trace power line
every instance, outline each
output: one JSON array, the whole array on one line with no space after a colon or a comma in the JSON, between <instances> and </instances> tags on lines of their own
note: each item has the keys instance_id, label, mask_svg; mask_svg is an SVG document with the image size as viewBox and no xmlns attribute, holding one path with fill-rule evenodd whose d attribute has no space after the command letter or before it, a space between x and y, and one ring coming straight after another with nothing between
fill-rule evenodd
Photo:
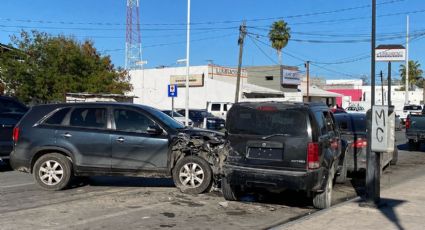
<instances>
[{"instance_id":1,"label":"power line","mask_svg":"<svg viewBox=\"0 0 425 230\"><path fill-rule=\"evenodd\" d=\"M248 36L254 44L264 55L265 56L274 63L278 65L281 65L277 62L266 53L255 41L251 36L252 35L247 34Z\"/></svg>"},{"instance_id":2,"label":"power line","mask_svg":"<svg viewBox=\"0 0 425 230\"><path fill-rule=\"evenodd\" d=\"M57 21L37 19L22 19L4 18L0 18L1 21L13 22L29 23L50 24L73 25L83 25L106 26L126 26L126 23L108 22L86 22L64 21ZM371 4L366 4L352 7L335 9L336 10L330 10L314 12L309 13L292 15L282 16L263 18L247 19L248 22L263 21L282 19L307 17L330 14L339 13L361 9L371 8ZM203 25L224 24L239 23L243 20L224 20L222 21L216 21L194 22L190 25ZM186 26L186 23L141 23L140 26ZM407 0L389 0L390 1L381 2L376 5L385 5L397 3L402 2Z\"/></svg>"}]
</instances>

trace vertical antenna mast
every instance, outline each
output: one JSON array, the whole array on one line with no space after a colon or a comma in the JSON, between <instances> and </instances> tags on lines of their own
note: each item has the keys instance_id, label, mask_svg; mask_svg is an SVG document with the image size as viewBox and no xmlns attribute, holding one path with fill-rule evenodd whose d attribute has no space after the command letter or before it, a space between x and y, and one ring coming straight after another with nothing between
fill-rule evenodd
<instances>
[{"instance_id":1,"label":"vertical antenna mast","mask_svg":"<svg viewBox=\"0 0 425 230\"><path fill-rule=\"evenodd\" d=\"M126 29L126 45L125 68L128 70L140 69L142 65L140 65L142 58L141 35L140 29L139 4L139 0L127 0L127 6Z\"/></svg>"}]
</instances>

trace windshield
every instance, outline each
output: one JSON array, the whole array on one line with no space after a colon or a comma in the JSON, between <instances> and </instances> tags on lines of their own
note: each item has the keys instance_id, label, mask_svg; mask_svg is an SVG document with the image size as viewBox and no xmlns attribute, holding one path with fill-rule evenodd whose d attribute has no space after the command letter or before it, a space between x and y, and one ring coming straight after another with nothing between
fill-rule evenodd
<instances>
[{"instance_id":1,"label":"windshield","mask_svg":"<svg viewBox=\"0 0 425 230\"><path fill-rule=\"evenodd\" d=\"M173 113L171 110L163 110L165 111L161 111L164 113L168 115L168 116L177 117L184 117L183 115L179 113L174 111Z\"/></svg>"},{"instance_id":2,"label":"windshield","mask_svg":"<svg viewBox=\"0 0 425 230\"><path fill-rule=\"evenodd\" d=\"M149 112L160 120L167 126L174 129L180 129L185 127L184 125L172 118L168 115L159 110L152 108L148 110L150 111Z\"/></svg>"},{"instance_id":3,"label":"windshield","mask_svg":"<svg viewBox=\"0 0 425 230\"><path fill-rule=\"evenodd\" d=\"M281 110L267 111L244 107L239 107L239 108L231 110L232 111L229 115L227 123L228 132L232 134L242 134L261 135L263 136L277 134L285 134L291 136L303 136L307 135L307 117L304 111L288 109Z\"/></svg>"}]
</instances>

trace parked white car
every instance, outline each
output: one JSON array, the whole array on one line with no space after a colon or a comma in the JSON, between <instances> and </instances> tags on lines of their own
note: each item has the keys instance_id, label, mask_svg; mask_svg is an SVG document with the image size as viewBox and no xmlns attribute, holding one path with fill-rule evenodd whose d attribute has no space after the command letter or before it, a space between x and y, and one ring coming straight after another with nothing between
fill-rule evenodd
<instances>
[{"instance_id":1,"label":"parked white car","mask_svg":"<svg viewBox=\"0 0 425 230\"><path fill-rule=\"evenodd\" d=\"M185 124L185 116L184 116L181 114L175 111L172 112L171 110L163 110L162 112L173 118L179 122L186 126L188 126L192 127L193 126L193 122L190 118L188 121L188 125Z\"/></svg>"},{"instance_id":2,"label":"parked white car","mask_svg":"<svg viewBox=\"0 0 425 230\"><path fill-rule=\"evenodd\" d=\"M228 110L232 107L233 103L227 102L207 102L207 111L216 117L223 118L221 119L226 119L227 113Z\"/></svg>"},{"instance_id":3,"label":"parked white car","mask_svg":"<svg viewBox=\"0 0 425 230\"><path fill-rule=\"evenodd\" d=\"M366 111L363 106L355 105L351 105L344 110L348 113L366 113Z\"/></svg>"},{"instance_id":4,"label":"parked white car","mask_svg":"<svg viewBox=\"0 0 425 230\"><path fill-rule=\"evenodd\" d=\"M400 115L400 120L404 123L406 119L409 114L421 114L422 112L422 106L420 105L404 105L402 113Z\"/></svg>"}]
</instances>

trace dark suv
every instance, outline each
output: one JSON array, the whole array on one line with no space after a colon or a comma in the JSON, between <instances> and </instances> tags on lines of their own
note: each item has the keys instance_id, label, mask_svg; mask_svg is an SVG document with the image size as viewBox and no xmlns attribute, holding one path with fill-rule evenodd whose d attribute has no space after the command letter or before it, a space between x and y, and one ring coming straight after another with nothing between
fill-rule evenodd
<instances>
[{"instance_id":1,"label":"dark suv","mask_svg":"<svg viewBox=\"0 0 425 230\"><path fill-rule=\"evenodd\" d=\"M22 117L27 111L27 107L15 99L10 97L0 96L0 160L7 161L9 160L9 156L13 148L12 133L14 127Z\"/></svg>"},{"instance_id":2,"label":"dark suv","mask_svg":"<svg viewBox=\"0 0 425 230\"><path fill-rule=\"evenodd\" d=\"M38 184L43 188L49 190L59 190L65 188L73 176L110 175L122 175L152 177L172 176L177 187L188 193L200 193L208 190L212 185L217 162L214 147L223 144L221 134L199 129L187 128L167 115L156 109L144 105L112 103L78 103L76 104L61 104L34 106L30 110L15 127L13 135L15 144L11 157L11 165L15 170L33 173Z\"/></svg>"},{"instance_id":3,"label":"dark suv","mask_svg":"<svg viewBox=\"0 0 425 230\"><path fill-rule=\"evenodd\" d=\"M193 125L196 127L203 127L210 130L220 130L224 129L225 125L225 120L221 118L217 117L208 112L204 109L190 109L189 112L189 118L193 121ZM177 111L184 116L185 114L185 109L181 109Z\"/></svg>"},{"instance_id":4,"label":"dark suv","mask_svg":"<svg viewBox=\"0 0 425 230\"><path fill-rule=\"evenodd\" d=\"M332 114L324 104L315 104L271 102L247 102L233 105L227 115L226 125L227 137L231 150L224 166L224 176L222 180L222 191L226 200L238 200L244 190L255 188L265 188L273 191L288 189L306 191L313 196L313 205L317 208L325 208L330 207L334 177L340 168L339 163L342 156L341 152L342 146L339 134ZM345 178L340 178L341 183ZM342 177L346 176L341 173Z\"/></svg>"}]
</instances>

